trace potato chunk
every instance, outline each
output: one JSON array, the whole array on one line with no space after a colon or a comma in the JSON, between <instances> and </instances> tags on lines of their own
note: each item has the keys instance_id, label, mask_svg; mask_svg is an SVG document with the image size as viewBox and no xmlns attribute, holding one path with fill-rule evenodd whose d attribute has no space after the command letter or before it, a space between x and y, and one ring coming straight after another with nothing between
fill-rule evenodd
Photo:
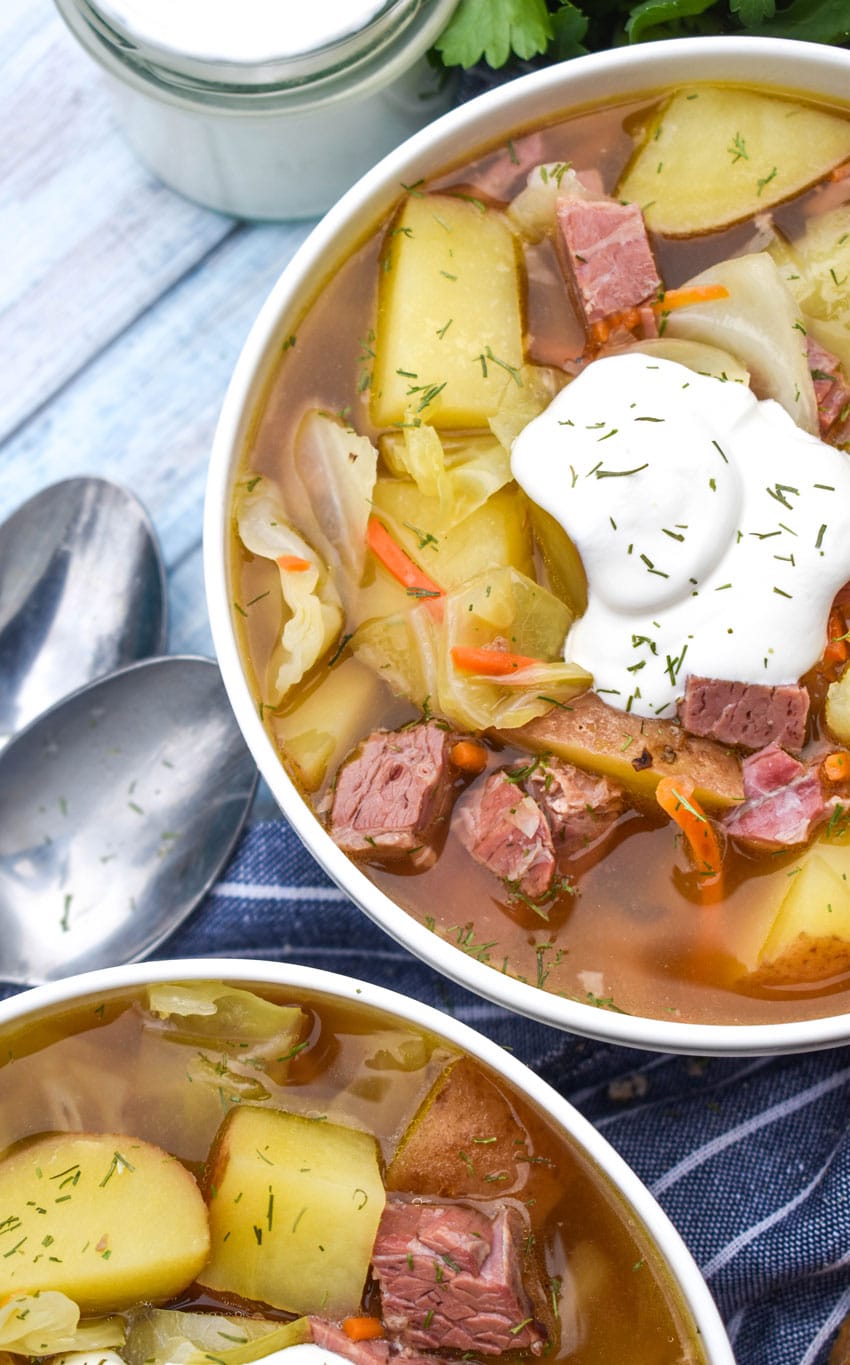
<instances>
[{"instance_id":1,"label":"potato chunk","mask_svg":"<svg viewBox=\"0 0 850 1365\"><path fill-rule=\"evenodd\" d=\"M850 125L847 120L783 98L732 87L696 86L676 92L645 129L644 140L616 189L617 197L640 204L649 228L674 237L721 228L761 211L803 190L850 156Z\"/></svg>"},{"instance_id":2,"label":"potato chunk","mask_svg":"<svg viewBox=\"0 0 850 1365\"><path fill-rule=\"evenodd\" d=\"M318 1313L334 1319L358 1311L385 1198L375 1137L361 1131L277 1110L244 1106L231 1112L220 1129L213 1151L209 1181L209 1206L212 1249L209 1262L198 1279L207 1287L297 1313Z\"/></svg>"},{"instance_id":3,"label":"potato chunk","mask_svg":"<svg viewBox=\"0 0 850 1365\"><path fill-rule=\"evenodd\" d=\"M156 1303L176 1296L194 1280L206 1259L210 1242L206 1210L193 1176L169 1152L121 1134L48 1134L14 1147L0 1161L0 1223L8 1230L6 1254L0 1259L0 1296L38 1290L59 1290L77 1303L83 1312L120 1310L142 1300Z\"/></svg>"},{"instance_id":4,"label":"potato chunk","mask_svg":"<svg viewBox=\"0 0 850 1365\"><path fill-rule=\"evenodd\" d=\"M612 708L590 691L570 701L569 705L551 709L520 728L505 733L504 739L535 752L552 753L583 769L615 778L634 793L652 796L660 777L686 775L694 781L696 800L712 809L725 809L744 798L740 760L726 747L709 739L688 735L677 723L660 719L647 719Z\"/></svg>"},{"instance_id":5,"label":"potato chunk","mask_svg":"<svg viewBox=\"0 0 850 1365\"><path fill-rule=\"evenodd\" d=\"M457 527L446 527L437 500L423 497L409 480L387 480L377 481L374 500L376 511L411 558L443 588L450 591L489 569L511 566L531 577L533 573L533 555L529 520L524 499L514 483L500 489Z\"/></svg>"},{"instance_id":6,"label":"potato chunk","mask_svg":"<svg viewBox=\"0 0 850 1365\"><path fill-rule=\"evenodd\" d=\"M846 667L839 679L828 687L825 706L825 720L831 734L843 744L850 744L850 667Z\"/></svg>"},{"instance_id":7,"label":"potato chunk","mask_svg":"<svg viewBox=\"0 0 850 1365\"><path fill-rule=\"evenodd\" d=\"M796 984L821 981L850 969L850 884L821 856L813 853L794 876L761 949L758 967L750 979L753 984L769 985Z\"/></svg>"},{"instance_id":8,"label":"potato chunk","mask_svg":"<svg viewBox=\"0 0 850 1365\"><path fill-rule=\"evenodd\" d=\"M394 229L381 278L372 388L372 420L380 427L411 420L426 421L439 428L456 427L486 428L488 418L497 411L506 384L518 382L510 370L518 371L523 362L519 271L514 238L500 213L449 195L410 196Z\"/></svg>"},{"instance_id":9,"label":"potato chunk","mask_svg":"<svg viewBox=\"0 0 850 1365\"><path fill-rule=\"evenodd\" d=\"M492 1197L494 1184L499 1186L499 1195L516 1194L523 1186L530 1171L527 1134L507 1101L474 1061L464 1058L454 1063L438 1080L403 1136L387 1171L388 1189L444 1198Z\"/></svg>"}]
</instances>

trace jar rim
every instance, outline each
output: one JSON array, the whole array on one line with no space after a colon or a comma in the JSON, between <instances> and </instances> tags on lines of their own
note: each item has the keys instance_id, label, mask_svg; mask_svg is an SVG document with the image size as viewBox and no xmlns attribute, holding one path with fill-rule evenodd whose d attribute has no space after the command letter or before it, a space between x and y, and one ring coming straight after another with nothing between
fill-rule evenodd
<instances>
[{"instance_id":1,"label":"jar rim","mask_svg":"<svg viewBox=\"0 0 850 1365\"><path fill-rule=\"evenodd\" d=\"M359 0L353 15L353 0L326 0L322 16L329 21L324 30L316 17L317 6L298 1L298 9L314 15L298 33L280 22L282 8L291 17L294 9L278 0L240 0L236 22L227 35L227 21L233 9L231 0L224 0L217 19L209 0L184 0L181 23L176 22L177 4L172 0L151 6L148 0L71 0L90 32L125 62L163 82L190 89L194 87L247 92L301 87L328 80L343 72L353 79L364 62L372 66L376 53L399 40L408 28L417 33L423 22L433 29L435 17L441 18L433 36L447 21L458 0ZM191 30L191 16L213 13L213 24ZM247 13L270 21L262 30L244 22Z\"/></svg>"}]
</instances>

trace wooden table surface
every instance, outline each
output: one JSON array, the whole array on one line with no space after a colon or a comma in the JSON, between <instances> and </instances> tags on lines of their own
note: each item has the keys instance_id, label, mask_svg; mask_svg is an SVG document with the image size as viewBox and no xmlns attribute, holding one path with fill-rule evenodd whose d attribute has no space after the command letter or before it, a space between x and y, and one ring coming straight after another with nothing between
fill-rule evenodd
<instances>
[{"instance_id":1,"label":"wooden table surface","mask_svg":"<svg viewBox=\"0 0 850 1365\"><path fill-rule=\"evenodd\" d=\"M66 28L51 0L1 0L0 22L0 302L2 333L0 386L0 522L36 491L68 476L87 474L109 478L135 492L153 520L167 570L169 653L213 654L201 571L202 508L209 451L226 384L250 326L273 282L313 225L309 222L249 224L201 208L163 186L140 164L122 138L101 73Z\"/></svg>"}]
</instances>

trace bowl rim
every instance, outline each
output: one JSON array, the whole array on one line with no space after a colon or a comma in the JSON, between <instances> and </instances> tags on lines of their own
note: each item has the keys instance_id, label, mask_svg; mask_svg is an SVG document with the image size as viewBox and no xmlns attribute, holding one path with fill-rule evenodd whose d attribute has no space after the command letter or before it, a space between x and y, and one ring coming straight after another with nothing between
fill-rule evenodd
<instances>
[{"instance_id":1,"label":"bowl rim","mask_svg":"<svg viewBox=\"0 0 850 1365\"><path fill-rule=\"evenodd\" d=\"M524 1094L564 1130L591 1161L601 1179L613 1187L620 1204L635 1216L657 1251L706 1352L706 1365L736 1365L720 1312L690 1249L655 1197L609 1141L574 1106L519 1059L469 1025L413 997L353 977L292 963L224 957L218 958L163 959L99 969L31 988L0 1002L0 1028L24 1021L30 1015L73 1004L88 996L140 987L153 982L208 980L277 986L296 991L315 991L387 1013L444 1038L485 1063Z\"/></svg>"},{"instance_id":2,"label":"bowl rim","mask_svg":"<svg viewBox=\"0 0 850 1365\"><path fill-rule=\"evenodd\" d=\"M704 1055L774 1055L834 1047L850 1040L850 1014L827 1015L810 1020L760 1024L694 1023L618 1013L557 995L499 972L428 930L375 885L333 842L288 776L259 717L240 658L228 592L229 506L242 446L276 354L329 273L329 262L344 259L376 224L404 187L456 160L458 146L487 147L516 129L593 103L647 95L682 82L722 80L850 106L850 51L807 42L746 36L673 39L582 56L505 82L447 113L403 143L364 175L313 228L272 287L245 341L224 397L210 457L204 509L203 552L207 602L214 645L227 693L248 746L279 807L307 849L335 884L384 931L431 967L485 999L543 1023L581 1035L636 1048Z\"/></svg>"}]
</instances>

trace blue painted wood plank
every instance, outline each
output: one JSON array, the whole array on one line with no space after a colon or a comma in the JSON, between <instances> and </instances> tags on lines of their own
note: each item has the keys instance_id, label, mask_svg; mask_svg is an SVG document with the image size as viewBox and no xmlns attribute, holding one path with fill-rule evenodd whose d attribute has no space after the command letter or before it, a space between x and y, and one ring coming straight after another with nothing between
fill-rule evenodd
<instances>
[{"instance_id":1,"label":"blue painted wood plank","mask_svg":"<svg viewBox=\"0 0 850 1365\"><path fill-rule=\"evenodd\" d=\"M4 74L0 92L0 319L3 364L0 368L0 440L43 404L234 230L234 221L193 204L161 185L135 158L119 132L101 72L64 26L50 0L4 0L0 43Z\"/></svg>"}]
</instances>

